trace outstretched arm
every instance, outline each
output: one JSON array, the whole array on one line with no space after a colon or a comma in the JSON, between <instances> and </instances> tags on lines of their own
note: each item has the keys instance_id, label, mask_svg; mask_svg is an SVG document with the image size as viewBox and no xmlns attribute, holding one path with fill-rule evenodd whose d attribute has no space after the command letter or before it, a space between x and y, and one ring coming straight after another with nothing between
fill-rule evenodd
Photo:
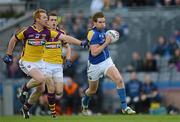
<instances>
[{"instance_id":1,"label":"outstretched arm","mask_svg":"<svg viewBox=\"0 0 180 122\"><path fill-rule=\"evenodd\" d=\"M77 45L82 46L82 41L80 41L80 40L68 35L61 34L59 37L60 40L61 38L64 42L68 42L68 43Z\"/></svg>"},{"instance_id":2,"label":"outstretched arm","mask_svg":"<svg viewBox=\"0 0 180 122\"><path fill-rule=\"evenodd\" d=\"M6 54L3 58L3 61L7 64L11 64L13 62L13 58L12 54L17 41L16 36L15 38L14 34L10 41L8 45L7 52L6 50Z\"/></svg>"},{"instance_id":3,"label":"outstretched arm","mask_svg":"<svg viewBox=\"0 0 180 122\"><path fill-rule=\"evenodd\" d=\"M8 55L12 55L13 53L13 51L17 41L17 37L16 39L15 35L13 35L9 42L8 47L6 53Z\"/></svg>"}]
</instances>

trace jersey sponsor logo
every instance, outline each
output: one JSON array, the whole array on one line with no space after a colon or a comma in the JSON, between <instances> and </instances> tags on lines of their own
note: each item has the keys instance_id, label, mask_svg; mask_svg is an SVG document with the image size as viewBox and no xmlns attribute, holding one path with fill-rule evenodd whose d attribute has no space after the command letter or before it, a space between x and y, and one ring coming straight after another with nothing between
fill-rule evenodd
<instances>
[{"instance_id":1,"label":"jersey sponsor logo","mask_svg":"<svg viewBox=\"0 0 180 122\"><path fill-rule=\"evenodd\" d=\"M103 44L105 41L105 39L101 40L100 40L99 44Z\"/></svg>"},{"instance_id":2,"label":"jersey sponsor logo","mask_svg":"<svg viewBox=\"0 0 180 122\"><path fill-rule=\"evenodd\" d=\"M36 46L40 46L45 45L45 40L41 39L28 39L28 44L31 45Z\"/></svg>"},{"instance_id":3,"label":"jersey sponsor logo","mask_svg":"<svg viewBox=\"0 0 180 122\"><path fill-rule=\"evenodd\" d=\"M52 49L59 48L62 46L59 44L47 44L44 46L48 49Z\"/></svg>"},{"instance_id":4,"label":"jersey sponsor logo","mask_svg":"<svg viewBox=\"0 0 180 122\"><path fill-rule=\"evenodd\" d=\"M31 68L31 65L28 65L27 68Z\"/></svg>"},{"instance_id":5,"label":"jersey sponsor logo","mask_svg":"<svg viewBox=\"0 0 180 122\"><path fill-rule=\"evenodd\" d=\"M92 77L90 76L87 78L90 80L92 80Z\"/></svg>"},{"instance_id":6,"label":"jersey sponsor logo","mask_svg":"<svg viewBox=\"0 0 180 122\"><path fill-rule=\"evenodd\" d=\"M36 39L40 37L40 34L35 34L35 37Z\"/></svg>"},{"instance_id":7,"label":"jersey sponsor logo","mask_svg":"<svg viewBox=\"0 0 180 122\"><path fill-rule=\"evenodd\" d=\"M100 39L99 44L103 44L105 41L105 35L104 34L100 34L99 37Z\"/></svg>"},{"instance_id":8,"label":"jersey sponsor logo","mask_svg":"<svg viewBox=\"0 0 180 122\"><path fill-rule=\"evenodd\" d=\"M105 38L105 35L104 34L100 34L99 37L100 38Z\"/></svg>"},{"instance_id":9,"label":"jersey sponsor logo","mask_svg":"<svg viewBox=\"0 0 180 122\"><path fill-rule=\"evenodd\" d=\"M27 37L32 38L35 36L32 34L31 34Z\"/></svg>"},{"instance_id":10,"label":"jersey sponsor logo","mask_svg":"<svg viewBox=\"0 0 180 122\"><path fill-rule=\"evenodd\" d=\"M47 34L42 34L42 38L45 39L46 35Z\"/></svg>"}]
</instances>

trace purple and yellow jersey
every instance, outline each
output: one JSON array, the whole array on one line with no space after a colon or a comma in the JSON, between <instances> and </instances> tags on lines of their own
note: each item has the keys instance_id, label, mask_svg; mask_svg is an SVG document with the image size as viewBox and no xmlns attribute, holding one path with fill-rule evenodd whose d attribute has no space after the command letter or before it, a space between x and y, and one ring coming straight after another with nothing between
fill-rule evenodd
<instances>
[{"instance_id":1,"label":"purple and yellow jersey","mask_svg":"<svg viewBox=\"0 0 180 122\"><path fill-rule=\"evenodd\" d=\"M34 26L30 26L26 28L21 30L17 33L16 32L15 37L19 40L24 41L23 44L24 44L24 48L21 56L21 59L26 61L35 62L41 60L43 55L43 49L46 41L50 40L52 38L57 37L57 39L60 35L61 34L56 31L53 31L46 28L42 29L44 30L38 31Z\"/></svg>"},{"instance_id":2,"label":"purple and yellow jersey","mask_svg":"<svg viewBox=\"0 0 180 122\"><path fill-rule=\"evenodd\" d=\"M44 49L43 60L46 62L56 64L61 64L63 63L62 52L62 41L58 39L58 37L54 38L52 38L46 42L45 47L44 45ZM57 29L58 32L64 34L66 34L62 31Z\"/></svg>"}]
</instances>

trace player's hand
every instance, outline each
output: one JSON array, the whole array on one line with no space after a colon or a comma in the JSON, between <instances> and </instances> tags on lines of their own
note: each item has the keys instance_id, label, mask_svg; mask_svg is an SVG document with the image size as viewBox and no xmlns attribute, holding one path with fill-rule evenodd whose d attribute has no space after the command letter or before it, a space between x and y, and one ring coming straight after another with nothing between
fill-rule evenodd
<instances>
[{"instance_id":1,"label":"player's hand","mask_svg":"<svg viewBox=\"0 0 180 122\"><path fill-rule=\"evenodd\" d=\"M141 98L142 102L143 101L147 99L147 96L146 95L142 95Z\"/></svg>"},{"instance_id":2,"label":"player's hand","mask_svg":"<svg viewBox=\"0 0 180 122\"><path fill-rule=\"evenodd\" d=\"M12 64L13 62L13 56L11 55L6 54L3 58L3 61L7 64Z\"/></svg>"},{"instance_id":3,"label":"player's hand","mask_svg":"<svg viewBox=\"0 0 180 122\"><path fill-rule=\"evenodd\" d=\"M73 65L72 64L70 59L66 59L65 67L66 66L68 68L69 68Z\"/></svg>"},{"instance_id":4,"label":"player's hand","mask_svg":"<svg viewBox=\"0 0 180 122\"><path fill-rule=\"evenodd\" d=\"M139 96L138 98L137 96L133 98L133 102L138 102L139 100Z\"/></svg>"},{"instance_id":5,"label":"player's hand","mask_svg":"<svg viewBox=\"0 0 180 122\"><path fill-rule=\"evenodd\" d=\"M88 46L88 40L84 39L86 40L82 40L81 45L83 48L89 47Z\"/></svg>"},{"instance_id":6,"label":"player's hand","mask_svg":"<svg viewBox=\"0 0 180 122\"><path fill-rule=\"evenodd\" d=\"M128 105L131 101L131 98L128 96L127 95L126 100L126 101Z\"/></svg>"},{"instance_id":7,"label":"player's hand","mask_svg":"<svg viewBox=\"0 0 180 122\"><path fill-rule=\"evenodd\" d=\"M105 42L108 44L110 44L112 39L111 35L107 35L106 38Z\"/></svg>"}]
</instances>

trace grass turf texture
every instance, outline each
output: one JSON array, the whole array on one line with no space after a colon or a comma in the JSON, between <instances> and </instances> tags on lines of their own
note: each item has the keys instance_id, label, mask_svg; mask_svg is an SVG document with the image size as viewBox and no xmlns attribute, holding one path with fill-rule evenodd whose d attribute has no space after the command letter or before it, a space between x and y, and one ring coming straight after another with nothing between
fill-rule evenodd
<instances>
[{"instance_id":1,"label":"grass turf texture","mask_svg":"<svg viewBox=\"0 0 180 122\"><path fill-rule=\"evenodd\" d=\"M0 116L0 122L180 122L180 115L145 115L102 115L100 116L87 116L89 117L83 116L59 116L56 118L52 118L49 116L31 116L30 119L25 119L21 116Z\"/></svg>"}]
</instances>

